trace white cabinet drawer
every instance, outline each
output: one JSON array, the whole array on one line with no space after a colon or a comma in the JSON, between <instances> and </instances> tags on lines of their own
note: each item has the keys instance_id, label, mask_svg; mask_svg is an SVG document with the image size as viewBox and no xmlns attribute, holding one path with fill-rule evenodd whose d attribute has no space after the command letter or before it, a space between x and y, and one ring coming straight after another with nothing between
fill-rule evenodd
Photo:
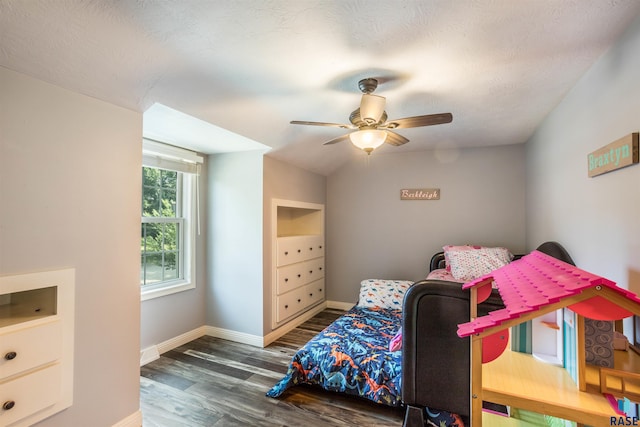
<instances>
[{"instance_id":1,"label":"white cabinet drawer","mask_svg":"<svg viewBox=\"0 0 640 427\"><path fill-rule=\"evenodd\" d=\"M324 277L324 257L314 259L281 267L277 269L277 291L278 295L285 293L307 283Z\"/></svg>"},{"instance_id":2,"label":"white cabinet drawer","mask_svg":"<svg viewBox=\"0 0 640 427\"><path fill-rule=\"evenodd\" d=\"M277 297L277 321L281 321L290 317L323 300L324 298L324 279L320 279L309 284Z\"/></svg>"},{"instance_id":3,"label":"white cabinet drawer","mask_svg":"<svg viewBox=\"0 0 640 427\"><path fill-rule=\"evenodd\" d=\"M281 296L277 297L277 321L281 321L295 315L306 307L306 303L305 296L306 292L304 288L299 288Z\"/></svg>"},{"instance_id":4,"label":"white cabinet drawer","mask_svg":"<svg viewBox=\"0 0 640 427\"><path fill-rule=\"evenodd\" d=\"M281 237L277 239L276 260L277 266L282 266L324 256L324 238L320 235L306 235L300 236Z\"/></svg>"},{"instance_id":5,"label":"white cabinet drawer","mask_svg":"<svg viewBox=\"0 0 640 427\"><path fill-rule=\"evenodd\" d=\"M60 399L61 393L61 365L57 363L22 376L17 377L10 381L0 382L0 405L5 405L8 402L13 402L13 406L9 409L4 409L0 406L0 425L8 425L37 412L54 404Z\"/></svg>"},{"instance_id":6,"label":"white cabinet drawer","mask_svg":"<svg viewBox=\"0 0 640 427\"><path fill-rule=\"evenodd\" d=\"M11 332L0 335L0 380L16 374L28 369L32 369L44 364L57 360L61 357L62 327L60 320L56 319L33 326L15 330Z\"/></svg>"},{"instance_id":7,"label":"white cabinet drawer","mask_svg":"<svg viewBox=\"0 0 640 427\"><path fill-rule=\"evenodd\" d=\"M323 300L325 296L324 285L324 280L318 280L314 282L309 284L304 287L305 291L305 297L309 306L313 305Z\"/></svg>"}]
</instances>

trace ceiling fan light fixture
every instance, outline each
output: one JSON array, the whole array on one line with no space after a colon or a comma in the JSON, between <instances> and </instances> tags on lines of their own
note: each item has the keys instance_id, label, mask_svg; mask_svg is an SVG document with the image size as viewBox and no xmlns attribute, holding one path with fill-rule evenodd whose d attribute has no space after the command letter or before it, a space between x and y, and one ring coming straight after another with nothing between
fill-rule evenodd
<instances>
[{"instance_id":1,"label":"ceiling fan light fixture","mask_svg":"<svg viewBox=\"0 0 640 427\"><path fill-rule=\"evenodd\" d=\"M349 137L353 145L369 154L375 149L381 146L386 140L387 134L384 130L370 129L366 129L364 130L360 130L349 134Z\"/></svg>"}]
</instances>

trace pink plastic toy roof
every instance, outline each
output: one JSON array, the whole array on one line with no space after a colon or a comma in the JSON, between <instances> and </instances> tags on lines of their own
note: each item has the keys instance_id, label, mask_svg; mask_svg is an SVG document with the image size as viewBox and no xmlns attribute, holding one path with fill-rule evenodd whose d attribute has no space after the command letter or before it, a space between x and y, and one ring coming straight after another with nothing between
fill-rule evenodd
<instances>
[{"instance_id":1,"label":"pink plastic toy roof","mask_svg":"<svg viewBox=\"0 0 640 427\"><path fill-rule=\"evenodd\" d=\"M543 307L579 293L588 288L596 286L605 286L612 289L627 298L640 304L640 299L633 293L616 286L615 282L585 271L538 251L534 251L520 259L464 285L463 290L478 286L478 302L482 302L489 294L492 278L495 283L502 298L506 308L491 312L470 322L458 325L458 336L463 337L478 333ZM634 314L603 297L597 296L568 306L572 310L585 317L598 320L618 320Z\"/></svg>"}]
</instances>

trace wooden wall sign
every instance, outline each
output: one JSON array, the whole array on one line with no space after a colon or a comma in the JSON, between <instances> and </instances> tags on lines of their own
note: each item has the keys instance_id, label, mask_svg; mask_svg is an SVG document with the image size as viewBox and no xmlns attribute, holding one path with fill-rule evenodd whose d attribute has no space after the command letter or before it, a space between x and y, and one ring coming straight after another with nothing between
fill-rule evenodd
<instances>
[{"instance_id":1,"label":"wooden wall sign","mask_svg":"<svg viewBox=\"0 0 640 427\"><path fill-rule=\"evenodd\" d=\"M424 188L422 189L400 189L400 200L440 200L440 188Z\"/></svg>"},{"instance_id":2,"label":"wooden wall sign","mask_svg":"<svg viewBox=\"0 0 640 427\"><path fill-rule=\"evenodd\" d=\"M631 165L639 163L639 133L635 132L611 143L589 154L588 155L588 176L592 177Z\"/></svg>"}]
</instances>

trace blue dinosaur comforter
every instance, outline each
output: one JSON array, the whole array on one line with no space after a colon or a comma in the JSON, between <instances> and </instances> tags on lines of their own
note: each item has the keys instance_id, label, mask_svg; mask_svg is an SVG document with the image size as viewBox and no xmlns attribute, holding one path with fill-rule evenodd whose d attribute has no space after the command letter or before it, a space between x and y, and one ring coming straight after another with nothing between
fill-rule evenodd
<instances>
[{"instance_id":1,"label":"blue dinosaur comforter","mask_svg":"<svg viewBox=\"0 0 640 427\"><path fill-rule=\"evenodd\" d=\"M400 406L402 402L401 395L401 379L402 351L389 352L389 343L402 325L402 310L387 309L378 307L370 308L355 306L300 348L291 360L285 377L267 392L268 397L280 397L288 388L301 384L310 384L319 386L327 390L359 396L381 404L392 406ZM427 426L464 427L463 422L458 415L445 411L426 409Z\"/></svg>"},{"instance_id":2,"label":"blue dinosaur comforter","mask_svg":"<svg viewBox=\"0 0 640 427\"><path fill-rule=\"evenodd\" d=\"M402 320L402 311L382 308L366 308L355 306L313 338L294 355L284 378L266 393L270 397L277 397L290 387L300 384L316 384L327 390L360 396L381 404L398 407L401 403L401 377L402 351L389 352L389 343L401 326Z\"/></svg>"}]
</instances>

